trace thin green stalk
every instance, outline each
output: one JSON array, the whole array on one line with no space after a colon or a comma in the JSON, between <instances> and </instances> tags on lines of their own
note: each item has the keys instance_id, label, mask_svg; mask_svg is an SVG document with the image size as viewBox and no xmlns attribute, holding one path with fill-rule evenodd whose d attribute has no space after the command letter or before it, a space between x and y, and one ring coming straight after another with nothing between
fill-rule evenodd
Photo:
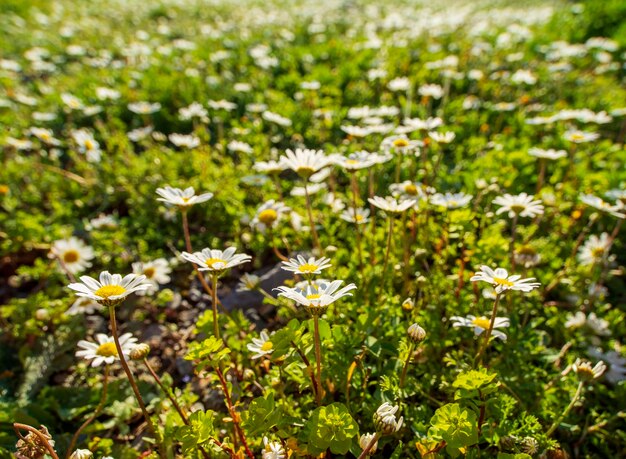
<instances>
[{"instance_id":1,"label":"thin green stalk","mask_svg":"<svg viewBox=\"0 0 626 459\"><path fill-rule=\"evenodd\" d=\"M307 212L309 218L309 222L311 229L311 231L315 248L321 253L321 247L315 225L312 212L310 197L309 195L307 181L305 181L304 186L306 202Z\"/></svg>"},{"instance_id":2,"label":"thin green stalk","mask_svg":"<svg viewBox=\"0 0 626 459\"><path fill-rule=\"evenodd\" d=\"M217 292L218 274L212 274L212 290L211 288L212 296L213 323L214 335L218 340L220 337L219 324L218 320L217 301Z\"/></svg>"},{"instance_id":3,"label":"thin green stalk","mask_svg":"<svg viewBox=\"0 0 626 459\"><path fill-rule=\"evenodd\" d=\"M399 384L399 386L401 389L404 385L405 380L408 368L411 360L412 360L412 356L415 344L415 343L411 342L409 345L408 353L402 371Z\"/></svg>"},{"instance_id":4,"label":"thin green stalk","mask_svg":"<svg viewBox=\"0 0 626 459\"><path fill-rule=\"evenodd\" d=\"M546 432L546 437L550 437L565 418L569 413L581 395L584 387L584 381L580 381L578 387L574 396L569 404L565 409L562 414L558 417L549 429L547 433Z\"/></svg>"},{"instance_id":5,"label":"thin green stalk","mask_svg":"<svg viewBox=\"0 0 626 459\"><path fill-rule=\"evenodd\" d=\"M501 293L498 293L495 298L491 314L491 317L489 327L485 333L485 338L483 344L479 350L475 358L476 362L481 363L481 357L483 353L486 349L488 345L495 321L498 307L501 295Z\"/></svg>"},{"instance_id":6,"label":"thin green stalk","mask_svg":"<svg viewBox=\"0 0 626 459\"><path fill-rule=\"evenodd\" d=\"M103 378L103 383L101 397L99 403L92 415L81 425L72 438L70 444L66 453L66 459L68 459L74 450L74 448L82 431L98 417L102 411L106 402L108 384L109 372L109 365L105 365L104 373Z\"/></svg>"},{"instance_id":7,"label":"thin green stalk","mask_svg":"<svg viewBox=\"0 0 626 459\"><path fill-rule=\"evenodd\" d=\"M146 408L146 406L141 394L124 355L118 336L115 312L115 306L111 305L109 308L111 327L111 329L119 359L122 367L132 388L134 394L143 414L151 434L154 437L158 447L159 455L162 459L166 458L165 452L155 427Z\"/></svg>"},{"instance_id":8,"label":"thin green stalk","mask_svg":"<svg viewBox=\"0 0 626 459\"><path fill-rule=\"evenodd\" d=\"M321 360L322 362L321 348L319 332L319 314L313 314L314 328L315 355L316 359L316 385L317 383L316 401L318 406L321 406L322 398L321 370Z\"/></svg>"}]
</instances>

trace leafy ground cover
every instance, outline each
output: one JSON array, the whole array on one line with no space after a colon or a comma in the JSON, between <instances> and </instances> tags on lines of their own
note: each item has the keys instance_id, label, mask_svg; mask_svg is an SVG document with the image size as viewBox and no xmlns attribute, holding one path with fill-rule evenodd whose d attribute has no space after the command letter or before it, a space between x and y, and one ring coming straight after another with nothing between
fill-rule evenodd
<instances>
[{"instance_id":1,"label":"leafy ground cover","mask_svg":"<svg viewBox=\"0 0 626 459\"><path fill-rule=\"evenodd\" d=\"M0 457L37 458L239 457L546 458L626 456L626 349L623 222L626 212L626 91L625 86L626 6L621 2L476 2L270 1L272 2L121 1L5 1L0 17L3 32L0 65L0 157Z\"/></svg>"}]
</instances>

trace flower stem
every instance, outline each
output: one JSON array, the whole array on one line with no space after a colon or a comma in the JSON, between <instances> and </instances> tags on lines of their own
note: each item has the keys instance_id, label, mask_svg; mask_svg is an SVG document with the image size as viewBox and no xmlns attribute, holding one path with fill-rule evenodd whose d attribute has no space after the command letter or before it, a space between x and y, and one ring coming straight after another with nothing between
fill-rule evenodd
<instances>
[{"instance_id":1,"label":"flower stem","mask_svg":"<svg viewBox=\"0 0 626 459\"><path fill-rule=\"evenodd\" d=\"M392 240L393 228L394 224L392 215L389 215L389 225L387 241L384 262L382 276L381 280L381 284L384 288L385 282L385 278L388 265L391 245Z\"/></svg>"},{"instance_id":2,"label":"flower stem","mask_svg":"<svg viewBox=\"0 0 626 459\"><path fill-rule=\"evenodd\" d=\"M509 253L511 268L512 271L515 271L516 266L515 261L515 243L517 226L518 214L516 213L512 220L511 227L511 237L509 245Z\"/></svg>"},{"instance_id":3,"label":"flower stem","mask_svg":"<svg viewBox=\"0 0 626 459\"><path fill-rule=\"evenodd\" d=\"M554 432L560 424L569 413L582 393L584 386L584 381L580 381L578 387L574 396L569 404L565 409L562 414L558 417L549 429L547 433L546 432L546 437L550 437Z\"/></svg>"},{"instance_id":4,"label":"flower stem","mask_svg":"<svg viewBox=\"0 0 626 459\"><path fill-rule=\"evenodd\" d=\"M414 348L414 344L412 341L409 345L408 353L402 371L399 384L399 386L401 389L404 385L405 380L408 368L409 365L411 360Z\"/></svg>"},{"instance_id":5,"label":"flower stem","mask_svg":"<svg viewBox=\"0 0 626 459\"><path fill-rule=\"evenodd\" d=\"M166 455L161 442L159 438L155 427L146 408L145 402L144 401L124 355L118 336L115 312L115 306L109 306L111 329L120 362L134 393L136 399L140 407L148 426L149 431L154 437L158 447L159 454L162 459L165 459Z\"/></svg>"},{"instance_id":6,"label":"flower stem","mask_svg":"<svg viewBox=\"0 0 626 459\"><path fill-rule=\"evenodd\" d=\"M374 446L380 437L380 435L377 431L372 439L359 456L358 459L364 459L368 456L369 452Z\"/></svg>"},{"instance_id":7,"label":"flower stem","mask_svg":"<svg viewBox=\"0 0 626 459\"><path fill-rule=\"evenodd\" d=\"M303 361L307 368L307 372L311 379L313 391L317 400L317 395L318 391L317 384L310 362L304 353L294 341L291 341L291 344L299 355Z\"/></svg>"},{"instance_id":8,"label":"flower stem","mask_svg":"<svg viewBox=\"0 0 626 459\"><path fill-rule=\"evenodd\" d=\"M363 266L362 256L361 237L361 231L359 225L356 221L358 202L359 188L357 179L355 171L351 175L352 194L353 208L354 213L356 230L357 250L358 255L359 267L360 272L362 272Z\"/></svg>"},{"instance_id":9,"label":"flower stem","mask_svg":"<svg viewBox=\"0 0 626 459\"><path fill-rule=\"evenodd\" d=\"M321 406L322 396L321 371L321 360L322 362L321 348L319 330L319 316L317 313L313 315L314 327L315 356L316 358L316 383L317 387L316 396L316 401L318 406Z\"/></svg>"},{"instance_id":10,"label":"flower stem","mask_svg":"<svg viewBox=\"0 0 626 459\"><path fill-rule=\"evenodd\" d=\"M489 326L485 333L485 338L483 344L479 350L475 358L476 362L481 363L481 357L483 353L486 349L488 345L492 331L493 331L495 321L497 313L497 309L500 301L501 293L497 293L495 298L492 310Z\"/></svg>"},{"instance_id":11,"label":"flower stem","mask_svg":"<svg viewBox=\"0 0 626 459\"><path fill-rule=\"evenodd\" d=\"M218 320L217 301L218 301L217 296L217 291L218 275L213 273L212 278L212 290L211 288L212 296L213 323L214 335L218 340L220 337L219 324Z\"/></svg>"},{"instance_id":12,"label":"flower stem","mask_svg":"<svg viewBox=\"0 0 626 459\"><path fill-rule=\"evenodd\" d=\"M254 459L254 455L249 448L245 435L240 425L240 418L239 413L236 412L234 408L226 380L223 373L219 367L214 367L217 374L225 396L228 409L230 415L233 420L236 432L240 439L243 445L247 455L250 459Z\"/></svg>"},{"instance_id":13,"label":"flower stem","mask_svg":"<svg viewBox=\"0 0 626 459\"><path fill-rule=\"evenodd\" d=\"M45 437L43 433L33 427L25 424L19 423L13 423L14 430L17 434L22 440L27 441L21 434L20 430L26 430L36 435L45 447L50 455L54 459L59 459L59 458L55 451L53 446L50 444L49 440Z\"/></svg>"},{"instance_id":14,"label":"flower stem","mask_svg":"<svg viewBox=\"0 0 626 459\"><path fill-rule=\"evenodd\" d=\"M92 415L81 425L72 438L66 454L66 459L71 455L82 431L98 417L102 411L106 402L108 384L109 372L109 365L105 365L103 380L102 391L100 401L98 405Z\"/></svg>"},{"instance_id":15,"label":"flower stem","mask_svg":"<svg viewBox=\"0 0 626 459\"><path fill-rule=\"evenodd\" d=\"M308 184L306 180L304 183L305 197L306 201L307 213L309 218L309 222L315 248L321 253L321 247L316 229L314 223L312 211L310 198L308 190Z\"/></svg>"},{"instance_id":16,"label":"flower stem","mask_svg":"<svg viewBox=\"0 0 626 459\"><path fill-rule=\"evenodd\" d=\"M187 252L192 253L193 251L191 244L190 237L188 221L187 216L187 212L184 208L181 211L182 216L183 228L184 235L186 248ZM192 264L199 280L204 289L209 295L213 296L212 290L209 286L205 279L203 274L199 271L197 266L194 262Z\"/></svg>"}]
</instances>

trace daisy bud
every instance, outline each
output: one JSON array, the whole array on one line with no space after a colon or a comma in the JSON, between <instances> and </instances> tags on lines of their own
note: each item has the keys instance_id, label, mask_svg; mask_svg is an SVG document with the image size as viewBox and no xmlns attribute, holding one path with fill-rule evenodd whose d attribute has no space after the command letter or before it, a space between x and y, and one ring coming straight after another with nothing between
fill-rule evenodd
<instances>
[{"instance_id":1,"label":"daisy bud","mask_svg":"<svg viewBox=\"0 0 626 459\"><path fill-rule=\"evenodd\" d=\"M416 323L414 323L408 328L407 332L409 337L414 343L418 343L422 342L425 338L426 337L426 333L424 329Z\"/></svg>"},{"instance_id":2,"label":"daisy bud","mask_svg":"<svg viewBox=\"0 0 626 459\"><path fill-rule=\"evenodd\" d=\"M409 311L413 309L415 305L413 299L411 298L406 298L402 303L402 309L406 311Z\"/></svg>"},{"instance_id":3,"label":"daisy bud","mask_svg":"<svg viewBox=\"0 0 626 459\"><path fill-rule=\"evenodd\" d=\"M36 310L35 315L36 320L41 321L45 321L49 319L50 315L48 310L43 308L41 308Z\"/></svg>"},{"instance_id":4,"label":"daisy bud","mask_svg":"<svg viewBox=\"0 0 626 459\"><path fill-rule=\"evenodd\" d=\"M69 459L89 459L93 458L93 454L90 450L84 449L78 449L72 453Z\"/></svg>"},{"instance_id":5,"label":"daisy bud","mask_svg":"<svg viewBox=\"0 0 626 459\"><path fill-rule=\"evenodd\" d=\"M522 440L521 444L521 448L522 452L523 452L532 456L532 455L536 454L539 448L539 446L538 442L535 438L531 437L524 437Z\"/></svg>"},{"instance_id":6,"label":"daisy bud","mask_svg":"<svg viewBox=\"0 0 626 459\"><path fill-rule=\"evenodd\" d=\"M129 355L132 360L142 360L147 357L151 350L149 345L145 343L139 343L130 351Z\"/></svg>"},{"instance_id":7,"label":"daisy bud","mask_svg":"<svg viewBox=\"0 0 626 459\"><path fill-rule=\"evenodd\" d=\"M398 431L401 427L403 423L403 417L396 419L395 415L400 407L398 406L393 406L387 402L385 402L377 410L373 417L374 424L378 432L383 434L390 435Z\"/></svg>"},{"instance_id":8,"label":"daisy bud","mask_svg":"<svg viewBox=\"0 0 626 459\"><path fill-rule=\"evenodd\" d=\"M606 365L603 361L599 361L593 368L590 362L577 359L572 366L572 368L576 373L580 380L588 382L601 377L606 370Z\"/></svg>"},{"instance_id":9,"label":"daisy bud","mask_svg":"<svg viewBox=\"0 0 626 459\"><path fill-rule=\"evenodd\" d=\"M367 433L360 436L359 443L362 450L365 450L375 436L377 434L371 433ZM367 455L369 456L374 454L376 452L377 448L377 440L372 447L370 449Z\"/></svg>"}]
</instances>

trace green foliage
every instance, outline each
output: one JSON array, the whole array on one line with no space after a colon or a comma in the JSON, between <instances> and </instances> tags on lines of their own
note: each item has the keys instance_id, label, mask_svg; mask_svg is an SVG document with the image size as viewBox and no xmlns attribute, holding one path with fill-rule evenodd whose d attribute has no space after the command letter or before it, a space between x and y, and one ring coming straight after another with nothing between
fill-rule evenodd
<instances>
[{"instance_id":1,"label":"green foliage","mask_svg":"<svg viewBox=\"0 0 626 459\"><path fill-rule=\"evenodd\" d=\"M300 440L306 443L309 454L318 455L329 449L333 454L345 454L350 450L354 438L358 433L358 427L345 405L338 403L333 403L329 405L317 408L312 412L305 425L300 435Z\"/></svg>"},{"instance_id":2,"label":"green foliage","mask_svg":"<svg viewBox=\"0 0 626 459\"><path fill-rule=\"evenodd\" d=\"M196 362L196 367L200 370L204 370L217 367L219 364L227 359L231 351L229 348L224 347L223 341L218 338L212 336L200 342L195 342L190 344L189 350L184 359Z\"/></svg>"},{"instance_id":3,"label":"green foliage","mask_svg":"<svg viewBox=\"0 0 626 459\"><path fill-rule=\"evenodd\" d=\"M473 411L464 408L456 402L452 404L447 404L436 410L430 422L431 426L428 432L428 437L433 440L446 442L446 451L453 457L457 456L468 447L478 442L477 416Z\"/></svg>"}]
</instances>

